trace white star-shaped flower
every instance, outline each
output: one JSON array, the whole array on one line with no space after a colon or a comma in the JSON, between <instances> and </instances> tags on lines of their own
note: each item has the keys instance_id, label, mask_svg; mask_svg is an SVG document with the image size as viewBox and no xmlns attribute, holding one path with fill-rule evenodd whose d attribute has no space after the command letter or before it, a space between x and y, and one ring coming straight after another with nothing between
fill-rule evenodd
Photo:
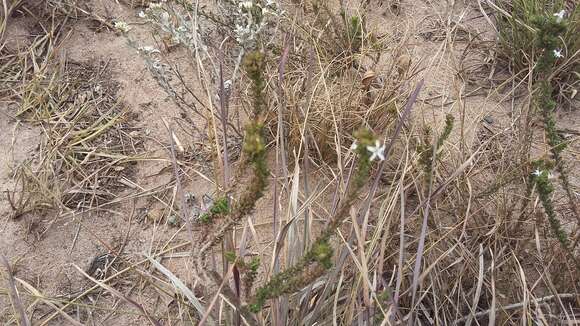
<instances>
[{"instance_id":1,"label":"white star-shaped flower","mask_svg":"<svg viewBox=\"0 0 580 326\"><path fill-rule=\"evenodd\" d=\"M533 172L532 173L533 175L537 177L541 176L543 172L541 170L537 169Z\"/></svg>"},{"instance_id":2,"label":"white star-shaped flower","mask_svg":"<svg viewBox=\"0 0 580 326\"><path fill-rule=\"evenodd\" d=\"M554 56L557 58L561 58L565 56L562 54L562 50L560 49L557 49L553 50Z\"/></svg>"},{"instance_id":3,"label":"white star-shaped flower","mask_svg":"<svg viewBox=\"0 0 580 326\"><path fill-rule=\"evenodd\" d=\"M138 14L138 17L143 18L147 17L146 16L145 12L144 11L140 11Z\"/></svg>"},{"instance_id":4,"label":"white star-shaped flower","mask_svg":"<svg viewBox=\"0 0 580 326\"><path fill-rule=\"evenodd\" d=\"M559 23L563 20L566 13L565 9L560 11L552 15L556 17L557 17L556 20Z\"/></svg>"},{"instance_id":5,"label":"white star-shaped flower","mask_svg":"<svg viewBox=\"0 0 580 326\"><path fill-rule=\"evenodd\" d=\"M377 139L375 142L375 146L367 146L367 150L372 153L371 154L370 159L371 161L378 157L382 162L385 158L384 153L385 149L385 145L381 146L379 141Z\"/></svg>"}]
</instances>

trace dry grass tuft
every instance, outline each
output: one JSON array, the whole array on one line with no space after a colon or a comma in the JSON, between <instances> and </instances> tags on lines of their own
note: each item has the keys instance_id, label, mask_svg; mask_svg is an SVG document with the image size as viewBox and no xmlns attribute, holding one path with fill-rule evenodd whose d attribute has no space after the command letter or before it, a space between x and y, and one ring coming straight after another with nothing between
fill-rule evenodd
<instances>
[{"instance_id":1,"label":"dry grass tuft","mask_svg":"<svg viewBox=\"0 0 580 326\"><path fill-rule=\"evenodd\" d=\"M116 97L116 86L107 75L106 63L99 67L91 67L70 62L48 78L39 79L34 83L28 84L22 95L21 106L15 117L42 127L44 141L40 146L38 157L18 167L16 174L21 180L21 188L19 192L29 194L27 207L19 207L19 210L29 211L34 209L51 208L63 211L70 209L81 210L99 205L114 198L116 194L127 186L121 181L132 173L131 162L135 161L141 145L138 131L132 127L134 119Z\"/></svg>"},{"instance_id":2,"label":"dry grass tuft","mask_svg":"<svg viewBox=\"0 0 580 326\"><path fill-rule=\"evenodd\" d=\"M72 209L81 211L101 204L114 198L125 186L123 179L132 173L131 163L137 159L136 155L142 146L138 131L132 127L135 119L117 97L118 86L111 79L106 62L93 66L67 61L63 57L59 63L54 61L55 47L59 40L59 26L56 22L47 32L35 38L27 51L6 52L2 58L4 98L13 109L13 119L37 126L43 133L37 156L14 168L16 187L8 196L14 212L13 218L38 210L54 209L62 213Z\"/></svg>"}]
</instances>

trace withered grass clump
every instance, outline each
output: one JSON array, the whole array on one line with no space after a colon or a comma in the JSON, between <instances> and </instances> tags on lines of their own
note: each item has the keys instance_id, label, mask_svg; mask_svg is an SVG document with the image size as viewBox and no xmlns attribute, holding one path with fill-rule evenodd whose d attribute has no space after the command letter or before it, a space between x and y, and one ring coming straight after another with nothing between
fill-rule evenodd
<instances>
[{"instance_id":1,"label":"withered grass clump","mask_svg":"<svg viewBox=\"0 0 580 326\"><path fill-rule=\"evenodd\" d=\"M14 207L16 212L50 208L63 212L72 209L86 209L112 200L125 186L122 182L124 177L130 177L132 169L131 164L142 146L138 131L130 125L134 119L115 95L117 86L111 82L105 65L96 67L70 62L61 68L47 67L46 78L37 73L32 81L23 87L18 111L14 115L20 119L39 126L43 132L38 159L24 163L17 168L20 181L19 194L28 194L27 207ZM24 203L21 199L12 201Z\"/></svg>"},{"instance_id":2,"label":"withered grass clump","mask_svg":"<svg viewBox=\"0 0 580 326\"><path fill-rule=\"evenodd\" d=\"M409 91L401 87L414 72L412 67L398 67L397 60L404 52L387 37L379 39L365 25L361 18L352 19L337 17L329 18L332 24L319 32L319 21L311 21L309 15L305 13L304 26L295 26L300 36L299 43L306 51L291 59L291 73L286 74L283 85L277 85L284 88L287 110L282 111L287 125L287 142L289 152L304 150L303 137L308 143L312 157L318 162L331 162L337 159L336 146L349 144L355 131L364 126L376 131L384 130L393 124L397 116L396 108ZM359 44L355 49L349 49L349 32L345 31L345 24L351 29L358 25L355 33ZM323 33L324 37L317 36L316 32ZM342 27L334 27L334 23Z\"/></svg>"},{"instance_id":3,"label":"withered grass clump","mask_svg":"<svg viewBox=\"0 0 580 326\"><path fill-rule=\"evenodd\" d=\"M110 79L108 62L89 64L67 61L66 57L58 57L56 49L61 43L63 35L73 27L69 23L72 14L59 10L60 6L71 5L74 1L54 2L16 1L14 7L9 10L12 14L3 18L4 23L12 21L16 12L35 25L29 27L40 32L30 36L30 46L18 49L2 45L0 61L2 65L0 94L11 110L9 115L20 121L36 126L41 132L37 156L13 167L16 183L14 191L9 192L8 198L13 210L13 217L36 211L54 210L58 213L86 210L111 200L127 186L123 179L132 174L132 163L142 147L139 132L133 125L135 118L117 97L118 86Z\"/></svg>"}]
</instances>

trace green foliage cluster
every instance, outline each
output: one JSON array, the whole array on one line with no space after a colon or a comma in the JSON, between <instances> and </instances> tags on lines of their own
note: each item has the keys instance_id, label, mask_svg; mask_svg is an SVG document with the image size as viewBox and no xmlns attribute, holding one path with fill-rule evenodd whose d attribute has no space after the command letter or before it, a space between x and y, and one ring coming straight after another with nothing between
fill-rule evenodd
<instances>
[{"instance_id":1,"label":"green foliage cluster","mask_svg":"<svg viewBox=\"0 0 580 326\"><path fill-rule=\"evenodd\" d=\"M558 21L556 17L536 16L532 20L532 24L538 31L536 35L535 44L537 48L542 50L543 52L538 61L536 72L540 75L551 72L553 66L557 59L554 52L556 50L562 45L561 37L566 32L566 25L564 20Z\"/></svg>"},{"instance_id":2,"label":"green foliage cluster","mask_svg":"<svg viewBox=\"0 0 580 326\"><path fill-rule=\"evenodd\" d=\"M248 308L253 312L258 313L262 308L267 300L278 297L284 294L288 294L296 292L313 281L332 266L332 248L327 239L318 239L313 245L311 249L301 258L299 262L287 269L271 278L269 282L257 289L255 295L250 301ZM315 266L312 264L316 262L320 263Z\"/></svg>"},{"instance_id":3,"label":"green foliage cluster","mask_svg":"<svg viewBox=\"0 0 580 326\"><path fill-rule=\"evenodd\" d=\"M208 223L212 222L216 218L222 215L228 214L230 210L229 200L225 197L220 198L216 199L211 207L208 212L204 213L200 216L200 221L203 223Z\"/></svg>"},{"instance_id":4,"label":"green foliage cluster","mask_svg":"<svg viewBox=\"0 0 580 326\"><path fill-rule=\"evenodd\" d=\"M558 218L551 199L554 188L549 178L549 171L541 168L544 166L543 161L539 160L534 163L537 172L531 175L532 181L535 183L538 194L543 206L552 230L563 248L569 250L570 245L568 237L566 233L562 228L561 224Z\"/></svg>"},{"instance_id":5,"label":"green foliage cluster","mask_svg":"<svg viewBox=\"0 0 580 326\"><path fill-rule=\"evenodd\" d=\"M253 112L256 118L264 113L266 105L265 96L264 92L266 83L264 76L265 66L265 57L263 53L259 51L253 51L245 55L243 65L246 73L251 81L251 85L253 104Z\"/></svg>"},{"instance_id":6,"label":"green foliage cluster","mask_svg":"<svg viewBox=\"0 0 580 326\"><path fill-rule=\"evenodd\" d=\"M261 198L268 183L269 172L266 160L266 147L264 139L264 113L266 108L265 93L265 80L263 76L264 56L261 52L249 52L244 59L243 66L251 82L253 101L252 114L246 127L243 146L243 150L247 161L252 167L253 172L248 186L229 210L225 220L213 234L209 236L209 241L202 246L197 257L197 265L200 270L204 270L207 252L222 241L227 233L231 231L242 219L253 211L257 202ZM250 297L253 284L256 278L259 266L259 260L255 259L248 263L236 258L235 253L227 251L224 255L225 260L232 262L243 274L243 281L246 297ZM222 277L215 271L211 270L204 274L217 285L221 285L223 281ZM240 312L251 320L248 309L244 307ZM219 208L221 212L225 207L220 204ZM231 293L230 298L234 298L237 294Z\"/></svg>"},{"instance_id":7,"label":"green foliage cluster","mask_svg":"<svg viewBox=\"0 0 580 326\"><path fill-rule=\"evenodd\" d=\"M557 162L562 162L561 155L562 151L566 148L566 144L560 135L557 131L557 125L555 115L556 104L552 97L553 89L549 82L543 81L539 82L538 91L536 98L536 104L539 109L544 121L544 128L553 158Z\"/></svg>"},{"instance_id":8,"label":"green foliage cluster","mask_svg":"<svg viewBox=\"0 0 580 326\"><path fill-rule=\"evenodd\" d=\"M265 87L266 83L264 78L265 60L264 56L260 51L255 51L247 54L244 60L244 67L246 72L252 83L253 113L252 121L246 127L243 149L250 163L252 164L254 175L249 187L239 202L239 209L247 214L252 210L257 200L263 196L263 192L267 184L267 179L269 175L266 159L266 147L264 139L265 130L263 121L264 117L266 104L265 95Z\"/></svg>"},{"instance_id":9,"label":"green foliage cluster","mask_svg":"<svg viewBox=\"0 0 580 326\"><path fill-rule=\"evenodd\" d=\"M432 144L431 134L431 130L429 128L424 131L424 138L421 143L417 146L417 150L419 154L419 163L422 167L426 176L426 182L429 183L432 177L432 172L435 161L439 155L439 150L443 145L450 135L453 129L454 123L454 117L450 114L446 114L445 126L436 144ZM435 153L435 157L433 157L433 153Z\"/></svg>"}]
</instances>

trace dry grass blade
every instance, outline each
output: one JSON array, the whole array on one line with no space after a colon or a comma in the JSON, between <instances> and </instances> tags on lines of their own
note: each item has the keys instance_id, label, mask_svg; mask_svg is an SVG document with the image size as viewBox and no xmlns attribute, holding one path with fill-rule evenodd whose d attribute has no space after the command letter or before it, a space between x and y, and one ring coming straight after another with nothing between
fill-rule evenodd
<instances>
[{"instance_id":1,"label":"dry grass blade","mask_svg":"<svg viewBox=\"0 0 580 326\"><path fill-rule=\"evenodd\" d=\"M420 80L417 84L414 90L409 97L406 103L403 111L397 122L395 130L390 138L388 145L386 146L384 154L385 158L381 163L373 183L369 196L367 196L367 201L365 207L362 212L359 216L363 216L367 213L370 208L370 204L377 190L382 172L385 170L386 162L390 155L395 143L399 138L399 136L415 104L422 88L424 84L424 80Z\"/></svg>"},{"instance_id":2,"label":"dry grass blade","mask_svg":"<svg viewBox=\"0 0 580 326\"><path fill-rule=\"evenodd\" d=\"M482 288L484 280L483 276L484 272L484 262L483 251L483 247L480 243L479 254L479 260L480 264L479 271L477 287L474 295L472 307L471 308L472 314L474 314L479 302ZM474 319L468 318L465 323L465 326L470 326L473 320Z\"/></svg>"},{"instance_id":3,"label":"dry grass blade","mask_svg":"<svg viewBox=\"0 0 580 326\"><path fill-rule=\"evenodd\" d=\"M74 319L70 316L61 308L56 305L47 298L39 291L26 281L19 279L15 279L25 288L36 298L41 300L53 309L64 318L73 325L78 326L83 326L85 325Z\"/></svg>"},{"instance_id":4,"label":"dry grass blade","mask_svg":"<svg viewBox=\"0 0 580 326\"><path fill-rule=\"evenodd\" d=\"M421 273L421 265L424 252L425 240L427 236L427 230L429 214L431 206L432 192L433 183L432 182L432 178L429 178L429 181L427 193L427 198L424 205L423 210L423 216L421 229L419 239L416 258L413 270L412 290L412 298L411 303L412 309L409 314L409 318L408 323L409 326L414 326L414 308L416 303L415 299L417 290L419 285L419 277ZM436 150L436 146L433 146L433 157L435 156ZM434 172L433 171L433 167L432 165L430 173Z\"/></svg>"},{"instance_id":5,"label":"dry grass blade","mask_svg":"<svg viewBox=\"0 0 580 326\"><path fill-rule=\"evenodd\" d=\"M236 265L231 265L228 271L228 272L223 279L216 292L216 293L208 305L206 311L202 316L202 317L199 323L199 326L203 326L205 325L206 321L211 320L210 314L219 298L222 290L227 284L230 278L233 273L234 267Z\"/></svg>"},{"instance_id":6,"label":"dry grass blade","mask_svg":"<svg viewBox=\"0 0 580 326\"><path fill-rule=\"evenodd\" d=\"M563 293L559 294L551 295L531 300L536 305L537 305L555 300L568 299L579 299L580 295L568 293ZM453 325L459 325L463 323L470 318L474 318L477 319L488 315L494 311L490 309L483 311L477 313L468 315L458 319L453 322ZM521 308L525 305L529 304L529 302L520 302L502 306L505 311L508 311Z\"/></svg>"},{"instance_id":7,"label":"dry grass blade","mask_svg":"<svg viewBox=\"0 0 580 326\"><path fill-rule=\"evenodd\" d=\"M4 267L6 271L8 286L10 293L10 300L14 308L17 312L19 316L19 324L22 326L27 326L31 325L28 317L26 313L20 297L16 288L14 275L13 274L12 269L7 259L4 255L0 255L0 261Z\"/></svg>"},{"instance_id":8,"label":"dry grass blade","mask_svg":"<svg viewBox=\"0 0 580 326\"><path fill-rule=\"evenodd\" d=\"M137 308L147 319L152 325L157 326L161 326L161 323L150 316L142 305L136 302L119 291L102 282L95 279L89 275L75 264L72 265L85 277L104 289L110 292L119 298L123 300Z\"/></svg>"},{"instance_id":9,"label":"dry grass blade","mask_svg":"<svg viewBox=\"0 0 580 326\"><path fill-rule=\"evenodd\" d=\"M79 300L100 287L100 284L97 284L91 287L84 291L69 302L63 306L54 313L43 319L39 326L45 326L49 324L59 313L58 311L65 309L69 307ZM146 258L120 271L115 274L108 277L100 282L102 283L110 281L123 275L134 269L135 267L144 264L150 261ZM158 253L159 256L166 254L175 250L183 248L190 245L190 241L188 241L172 247L170 247Z\"/></svg>"},{"instance_id":10,"label":"dry grass blade","mask_svg":"<svg viewBox=\"0 0 580 326\"><path fill-rule=\"evenodd\" d=\"M12 14L13 10L23 1L19 0L10 1L10 5L8 4L9 0L2 0L2 12L0 18L0 52L4 48L5 44L5 34L6 28L8 24L9 18Z\"/></svg>"},{"instance_id":11,"label":"dry grass blade","mask_svg":"<svg viewBox=\"0 0 580 326\"><path fill-rule=\"evenodd\" d=\"M275 177L282 177L284 181L284 188L287 188L287 182L288 172L286 152L286 128L284 128L284 116L286 113L286 102L284 84L284 75L288 58L290 51L290 37L285 35L284 40L285 44L283 53L278 66L278 99L279 103L277 111L276 146ZM279 229L282 223L280 218L279 189L279 183L275 182L273 192L273 228L272 233L275 239L280 238ZM279 299L274 299L272 305L272 309L273 318L276 322L281 323L280 311L287 311L287 307L281 307ZM280 258L276 250L272 257L272 265L268 272L275 273L280 272Z\"/></svg>"},{"instance_id":12,"label":"dry grass blade","mask_svg":"<svg viewBox=\"0 0 580 326\"><path fill-rule=\"evenodd\" d=\"M180 202L181 208L179 211L182 219L186 224L187 229L188 233L191 243L192 257L195 250L193 230L191 223L191 219L186 212L187 212L187 204L184 191L181 182L181 177L179 173L179 167L177 162L176 153L175 143L174 139L176 138L175 134L173 130L165 119L162 120L169 134L170 144L170 150L172 166L175 180L176 184L176 190L178 194Z\"/></svg>"},{"instance_id":13,"label":"dry grass blade","mask_svg":"<svg viewBox=\"0 0 580 326\"><path fill-rule=\"evenodd\" d=\"M172 283L188 300L196 309L201 316L206 316L206 310L199 300L191 290L178 278L169 270L162 265L158 261L147 255L145 255L148 261L158 270L169 279ZM207 319L211 324L215 324L214 320L208 315Z\"/></svg>"},{"instance_id":14,"label":"dry grass blade","mask_svg":"<svg viewBox=\"0 0 580 326\"><path fill-rule=\"evenodd\" d=\"M399 303L400 292L401 288L401 284L403 280L403 265L404 261L405 249L405 203L405 195L404 188L401 184L400 197L400 221L399 250L399 254L397 276L394 296L393 299L393 306L396 311Z\"/></svg>"}]
</instances>

